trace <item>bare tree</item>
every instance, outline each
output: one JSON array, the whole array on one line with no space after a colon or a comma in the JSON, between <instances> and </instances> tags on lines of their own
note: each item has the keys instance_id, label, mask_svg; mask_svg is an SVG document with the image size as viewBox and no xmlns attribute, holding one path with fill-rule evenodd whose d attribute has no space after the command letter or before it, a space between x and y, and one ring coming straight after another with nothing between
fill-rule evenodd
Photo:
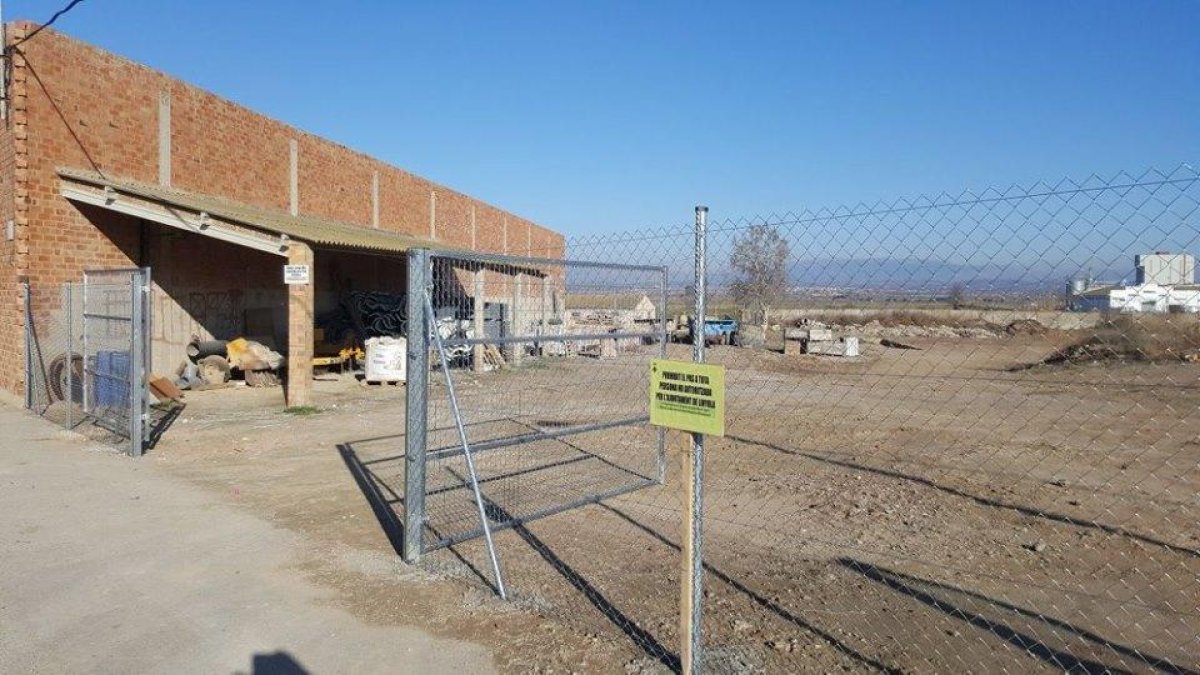
<instances>
[{"instance_id":1,"label":"bare tree","mask_svg":"<svg viewBox=\"0 0 1200 675\"><path fill-rule=\"evenodd\" d=\"M760 223L751 227L734 240L730 264L735 277L731 287L733 298L743 309L744 315L756 310L758 320L765 324L770 308L782 294L787 283L786 264L789 253L788 244L775 226Z\"/></svg>"},{"instance_id":2,"label":"bare tree","mask_svg":"<svg viewBox=\"0 0 1200 675\"><path fill-rule=\"evenodd\" d=\"M947 300L953 309L959 309L963 307L966 299L966 289L964 284L956 282L950 286L947 296Z\"/></svg>"},{"instance_id":3,"label":"bare tree","mask_svg":"<svg viewBox=\"0 0 1200 675\"><path fill-rule=\"evenodd\" d=\"M683 292L685 313L690 314L695 304L697 291L695 282L689 282L684 288Z\"/></svg>"}]
</instances>

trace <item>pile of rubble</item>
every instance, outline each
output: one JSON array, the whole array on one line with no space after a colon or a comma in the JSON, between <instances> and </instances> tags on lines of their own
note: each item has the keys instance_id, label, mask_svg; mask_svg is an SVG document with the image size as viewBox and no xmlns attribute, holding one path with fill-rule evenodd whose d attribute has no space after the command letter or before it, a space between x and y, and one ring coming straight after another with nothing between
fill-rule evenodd
<instances>
[{"instance_id":1,"label":"pile of rubble","mask_svg":"<svg viewBox=\"0 0 1200 675\"><path fill-rule=\"evenodd\" d=\"M999 327L987 327L983 326L971 327L957 327L942 325L921 326L915 325L907 325L885 326L876 320L860 325L850 325L846 328L867 337L913 337L936 338L970 338L977 339L996 338L1004 331Z\"/></svg>"},{"instance_id":2,"label":"pile of rubble","mask_svg":"<svg viewBox=\"0 0 1200 675\"><path fill-rule=\"evenodd\" d=\"M926 324L891 323L886 324L876 319L861 323L840 322L834 327L852 334L867 338L966 338L981 339L996 338L1005 335L1038 335L1034 325L1044 333L1044 327L1036 321L1018 321L1006 327L988 323L980 323L976 325L948 325L932 323ZM798 322L799 329L824 329L832 327L825 323L803 319Z\"/></svg>"}]
</instances>

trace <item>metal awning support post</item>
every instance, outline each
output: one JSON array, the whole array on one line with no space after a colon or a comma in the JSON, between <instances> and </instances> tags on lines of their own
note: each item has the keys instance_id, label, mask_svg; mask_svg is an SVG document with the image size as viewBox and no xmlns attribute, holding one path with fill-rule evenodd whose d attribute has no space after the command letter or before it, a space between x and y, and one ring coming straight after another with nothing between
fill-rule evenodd
<instances>
[{"instance_id":1,"label":"metal awning support post","mask_svg":"<svg viewBox=\"0 0 1200 675\"><path fill-rule=\"evenodd\" d=\"M503 599L508 600L492 536L491 530L479 485L478 477L459 407L453 380L450 373L448 361L436 323L431 296L426 289L423 293L425 297L425 313L438 354L440 365L445 377L452 411L467 467L470 483L478 511L481 525L494 575L495 584L498 595ZM410 285L410 296L413 289Z\"/></svg>"}]
</instances>

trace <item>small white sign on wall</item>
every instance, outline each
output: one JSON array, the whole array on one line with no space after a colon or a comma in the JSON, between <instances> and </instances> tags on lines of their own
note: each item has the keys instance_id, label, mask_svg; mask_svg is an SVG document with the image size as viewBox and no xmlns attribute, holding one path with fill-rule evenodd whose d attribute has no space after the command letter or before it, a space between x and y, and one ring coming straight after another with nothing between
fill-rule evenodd
<instances>
[{"instance_id":1,"label":"small white sign on wall","mask_svg":"<svg viewBox=\"0 0 1200 675\"><path fill-rule=\"evenodd\" d=\"M297 265L288 264L283 266L283 273L285 285L304 285L310 283L310 266L301 264Z\"/></svg>"}]
</instances>

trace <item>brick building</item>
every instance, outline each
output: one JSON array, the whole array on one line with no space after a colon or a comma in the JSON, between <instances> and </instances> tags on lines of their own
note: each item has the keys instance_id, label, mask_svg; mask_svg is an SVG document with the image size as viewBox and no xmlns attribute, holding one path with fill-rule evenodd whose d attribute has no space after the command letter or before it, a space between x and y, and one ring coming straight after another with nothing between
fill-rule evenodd
<instances>
[{"instance_id":1,"label":"brick building","mask_svg":"<svg viewBox=\"0 0 1200 675\"><path fill-rule=\"evenodd\" d=\"M404 291L403 252L414 244L519 254L560 255L564 244L560 235L509 213L349 149L248 110L218 96L48 29L23 44L12 54L5 123L0 131L0 220L7 226L0 247L0 388L16 394L25 387L22 279L29 279L33 316L57 311L60 285L79 280L84 269L151 267L154 368L162 373L178 364L190 336L229 338L242 333L248 313L271 317L281 349L299 371L290 375L288 397L298 405L307 401L309 382L304 356L311 356L313 316L331 303L338 288ZM314 284L285 287L281 267L286 262L312 264ZM21 41L36 25L20 22L7 25L7 43Z\"/></svg>"}]
</instances>

